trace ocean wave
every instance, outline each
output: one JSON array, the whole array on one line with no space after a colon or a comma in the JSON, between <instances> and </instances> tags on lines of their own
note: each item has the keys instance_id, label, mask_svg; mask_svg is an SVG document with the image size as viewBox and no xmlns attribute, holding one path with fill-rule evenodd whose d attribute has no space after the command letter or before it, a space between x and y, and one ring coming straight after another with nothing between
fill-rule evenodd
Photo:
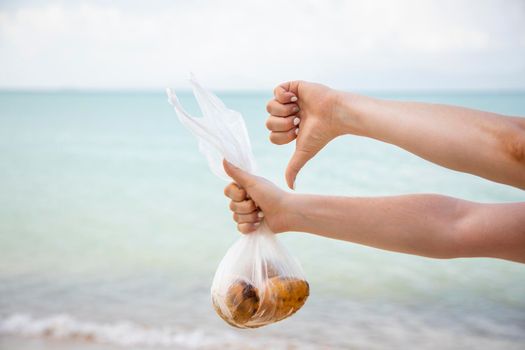
<instances>
[{"instance_id":1,"label":"ocean wave","mask_svg":"<svg viewBox=\"0 0 525 350\"><path fill-rule=\"evenodd\" d=\"M59 314L41 318L36 318L28 314L16 313L0 319L0 335L9 335L31 337L43 337L55 339L69 339L115 345L124 347L137 346L157 347L172 346L187 348L220 348L224 346L235 348L234 344L239 342L235 334L228 332L221 332L220 336L208 334L201 330L186 331L174 329L169 327L152 327L140 325L129 321L120 321L112 323L98 323L79 320L67 314Z\"/></svg>"}]
</instances>

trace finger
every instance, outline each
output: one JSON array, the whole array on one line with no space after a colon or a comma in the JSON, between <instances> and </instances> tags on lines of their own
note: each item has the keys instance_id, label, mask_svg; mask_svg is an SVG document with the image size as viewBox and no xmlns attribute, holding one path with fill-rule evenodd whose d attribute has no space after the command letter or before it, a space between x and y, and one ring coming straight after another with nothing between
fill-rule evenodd
<instances>
[{"instance_id":1,"label":"finger","mask_svg":"<svg viewBox=\"0 0 525 350\"><path fill-rule=\"evenodd\" d=\"M274 90L274 95L276 100L281 103L284 104L292 102L296 102L298 99L296 95L292 92L287 90L288 86L289 88L289 83L283 83L285 84L278 85Z\"/></svg>"},{"instance_id":2,"label":"finger","mask_svg":"<svg viewBox=\"0 0 525 350\"><path fill-rule=\"evenodd\" d=\"M238 224L247 223L254 223L260 221L260 219L257 212L252 212L254 213L246 214L242 214L234 213L233 216L234 221L238 223Z\"/></svg>"},{"instance_id":3,"label":"finger","mask_svg":"<svg viewBox=\"0 0 525 350\"><path fill-rule=\"evenodd\" d=\"M246 191L238 186L236 183L230 183L229 185L225 187L224 192L225 195L232 200L236 202L239 202L245 200L247 195Z\"/></svg>"},{"instance_id":4,"label":"finger","mask_svg":"<svg viewBox=\"0 0 525 350\"><path fill-rule=\"evenodd\" d=\"M257 207L253 201L254 200L245 200L243 201L238 202L232 201L230 203L230 209L234 212L241 214L246 214L254 212L257 208Z\"/></svg>"},{"instance_id":5,"label":"finger","mask_svg":"<svg viewBox=\"0 0 525 350\"><path fill-rule=\"evenodd\" d=\"M293 81L290 81L279 84L278 87L282 87L284 90L292 93L299 98L300 96L299 92L299 88L301 81L297 80Z\"/></svg>"},{"instance_id":6,"label":"finger","mask_svg":"<svg viewBox=\"0 0 525 350\"><path fill-rule=\"evenodd\" d=\"M296 128L294 128L290 130L285 132L271 132L270 135L270 141L275 144L280 145L286 144L292 141L297 137L296 132L295 133Z\"/></svg>"},{"instance_id":7,"label":"finger","mask_svg":"<svg viewBox=\"0 0 525 350\"><path fill-rule=\"evenodd\" d=\"M241 223L243 224L238 224L237 227L238 231L244 234L250 233L255 231L259 225L258 224L260 223Z\"/></svg>"},{"instance_id":8,"label":"finger","mask_svg":"<svg viewBox=\"0 0 525 350\"><path fill-rule=\"evenodd\" d=\"M301 149L296 149L289 162L285 174L286 181L290 189L295 189L295 183L297 175L302 168L317 152L307 152Z\"/></svg>"},{"instance_id":9,"label":"finger","mask_svg":"<svg viewBox=\"0 0 525 350\"><path fill-rule=\"evenodd\" d=\"M230 163L224 159L223 162L223 166L227 174L242 188L247 189L252 186L255 182L255 176L248 173ZM245 199L243 197L241 200Z\"/></svg>"},{"instance_id":10,"label":"finger","mask_svg":"<svg viewBox=\"0 0 525 350\"><path fill-rule=\"evenodd\" d=\"M293 115L288 117L282 118L284 117L269 116L266 122L266 127L271 131L281 132L290 130L296 126L300 123L300 118Z\"/></svg>"},{"instance_id":11,"label":"finger","mask_svg":"<svg viewBox=\"0 0 525 350\"><path fill-rule=\"evenodd\" d=\"M297 104L293 103L283 104L281 103L276 100L272 100L268 102L267 107L267 111L272 115L280 117L286 117L296 113L300 110Z\"/></svg>"}]
</instances>

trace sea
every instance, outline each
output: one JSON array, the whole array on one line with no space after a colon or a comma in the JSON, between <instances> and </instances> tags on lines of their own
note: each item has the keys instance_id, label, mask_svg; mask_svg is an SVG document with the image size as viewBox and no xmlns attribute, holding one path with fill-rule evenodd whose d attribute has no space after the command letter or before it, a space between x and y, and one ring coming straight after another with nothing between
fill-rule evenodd
<instances>
[{"instance_id":1,"label":"sea","mask_svg":"<svg viewBox=\"0 0 525 350\"><path fill-rule=\"evenodd\" d=\"M439 260L390 252L298 232L283 233L277 237L301 264L311 287L310 298L296 316L256 330L233 329L216 316L210 301L210 287L215 270L228 248L239 238L222 189L227 183L211 174L193 136L180 124L163 91L0 91L0 349L18 350L81 349L525 349L525 264L486 258ZM440 167L392 145L354 135L335 139L300 172L296 192L352 196L380 196L414 193L435 193L481 202L525 202L525 191ZM227 106L244 114L260 174L284 188L284 170L294 146L271 145L264 125L270 92L248 92L216 91ZM370 92L376 97L458 105L516 116L525 116L525 92L511 91L444 92ZM190 92L180 91L182 104L194 115L201 113Z\"/></svg>"}]
</instances>

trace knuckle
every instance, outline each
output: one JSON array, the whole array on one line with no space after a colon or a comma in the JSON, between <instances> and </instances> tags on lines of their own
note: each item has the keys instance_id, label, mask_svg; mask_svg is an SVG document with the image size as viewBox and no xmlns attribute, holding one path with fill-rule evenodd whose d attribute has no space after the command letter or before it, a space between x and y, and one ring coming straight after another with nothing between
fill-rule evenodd
<instances>
[{"instance_id":1,"label":"knuckle","mask_svg":"<svg viewBox=\"0 0 525 350\"><path fill-rule=\"evenodd\" d=\"M281 137L274 142L274 143L278 145L282 145L286 143L286 140L283 138Z\"/></svg>"},{"instance_id":2,"label":"knuckle","mask_svg":"<svg viewBox=\"0 0 525 350\"><path fill-rule=\"evenodd\" d=\"M289 130L288 132L283 132L280 134L278 139L276 140L276 144L281 145L283 145L288 143L292 140L293 140L292 134ZM292 131L293 133L293 130Z\"/></svg>"},{"instance_id":3,"label":"knuckle","mask_svg":"<svg viewBox=\"0 0 525 350\"><path fill-rule=\"evenodd\" d=\"M271 113L272 108L273 104L273 100L272 100L268 102L266 106L266 109L268 113Z\"/></svg>"},{"instance_id":4,"label":"knuckle","mask_svg":"<svg viewBox=\"0 0 525 350\"><path fill-rule=\"evenodd\" d=\"M265 123L265 125L268 130L272 130L272 117L270 117L272 116L268 117Z\"/></svg>"},{"instance_id":5,"label":"knuckle","mask_svg":"<svg viewBox=\"0 0 525 350\"><path fill-rule=\"evenodd\" d=\"M244 198L243 194L241 193L236 193L236 194L233 199L234 201L239 202L243 200Z\"/></svg>"},{"instance_id":6,"label":"knuckle","mask_svg":"<svg viewBox=\"0 0 525 350\"><path fill-rule=\"evenodd\" d=\"M289 116L291 117L286 118L286 125L287 129L293 128L294 126L294 118L295 120L296 116Z\"/></svg>"},{"instance_id":7,"label":"knuckle","mask_svg":"<svg viewBox=\"0 0 525 350\"><path fill-rule=\"evenodd\" d=\"M230 190L231 184L227 185L224 189L224 191L223 191L225 196L228 197L230 197Z\"/></svg>"},{"instance_id":8,"label":"knuckle","mask_svg":"<svg viewBox=\"0 0 525 350\"><path fill-rule=\"evenodd\" d=\"M242 193L240 189L235 189L231 194L231 199L235 201L240 201L242 198Z\"/></svg>"},{"instance_id":9,"label":"knuckle","mask_svg":"<svg viewBox=\"0 0 525 350\"><path fill-rule=\"evenodd\" d=\"M272 133L271 139L272 143L276 144L277 145L282 145L282 135L280 135L276 133Z\"/></svg>"},{"instance_id":10,"label":"knuckle","mask_svg":"<svg viewBox=\"0 0 525 350\"><path fill-rule=\"evenodd\" d=\"M277 144L277 139L276 141L277 135L277 134L273 132L271 132L269 136L269 138L272 143Z\"/></svg>"},{"instance_id":11,"label":"knuckle","mask_svg":"<svg viewBox=\"0 0 525 350\"><path fill-rule=\"evenodd\" d=\"M238 211L242 211L244 213L249 213L249 205L248 201L244 201L237 207Z\"/></svg>"},{"instance_id":12,"label":"knuckle","mask_svg":"<svg viewBox=\"0 0 525 350\"><path fill-rule=\"evenodd\" d=\"M246 198L247 194L246 190L242 189L240 189L239 193L238 191L239 200L242 200Z\"/></svg>"}]
</instances>

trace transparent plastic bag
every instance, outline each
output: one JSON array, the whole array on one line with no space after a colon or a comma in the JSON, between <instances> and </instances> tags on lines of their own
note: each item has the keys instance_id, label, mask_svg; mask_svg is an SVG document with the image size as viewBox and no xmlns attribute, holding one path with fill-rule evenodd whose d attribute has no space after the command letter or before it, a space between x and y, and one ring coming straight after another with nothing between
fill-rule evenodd
<instances>
[{"instance_id":1,"label":"transparent plastic bag","mask_svg":"<svg viewBox=\"0 0 525 350\"><path fill-rule=\"evenodd\" d=\"M242 328L255 328L279 321L290 316L303 306L309 294L309 286L300 265L285 249L278 241L263 219L262 223L255 232L241 236L229 249L217 268L211 288L212 303L218 315L232 326ZM194 118L185 111L174 93L167 88L168 98L183 125L187 128L198 138L200 151L206 156L211 171L222 179L232 181L225 172L222 165L223 158L242 169L251 173L255 172L255 163L246 127L241 114L226 107L218 97L201 87L193 76L190 80L194 94L203 114L203 118Z\"/></svg>"}]
</instances>

